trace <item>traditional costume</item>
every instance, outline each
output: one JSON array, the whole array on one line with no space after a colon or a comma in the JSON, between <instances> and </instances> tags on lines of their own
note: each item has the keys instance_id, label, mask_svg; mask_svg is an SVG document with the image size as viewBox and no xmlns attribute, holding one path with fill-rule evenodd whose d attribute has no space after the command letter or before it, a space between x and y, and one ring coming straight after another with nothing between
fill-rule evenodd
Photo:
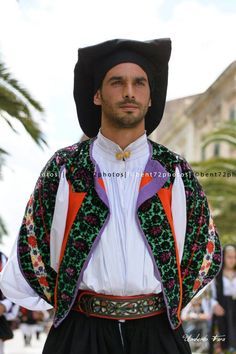
<instances>
[{"instance_id":1,"label":"traditional costume","mask_svg":"<svg viewBox=\"0 0 236 354\"><path fill-rule=\"evenodd\" d=\"M14 251L2 275L1 287L3 292L25 307L44 310L53 306L55 310L54 325L49 334L43 353L69 354L122 354L190 353L189 344L184 342L180 316L181 310L195 295L211 281L220 269L221 251L218 235L211 218L206 197L190 166L184 158L147 138L160 122L165 105L169 60L171 47L169 38L145 42L122 40L113 40L79 50L79 58L75 68L74 94L80 125L89 139L57 151L42 171L28 204L15 248L19 252ZM103 135L100 129L101 121L101 109L93 104L92 98L109 69L122 62L132 62L138 64L147 74L151 91L152 104L145 118L145 133L123 150L115 143Z\"/></svg>"}]
</instances>

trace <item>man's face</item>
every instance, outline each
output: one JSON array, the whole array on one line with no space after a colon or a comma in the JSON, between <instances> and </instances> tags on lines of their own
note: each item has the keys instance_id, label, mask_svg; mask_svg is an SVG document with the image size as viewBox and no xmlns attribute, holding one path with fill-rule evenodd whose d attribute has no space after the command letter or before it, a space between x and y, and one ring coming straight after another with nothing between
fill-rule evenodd
<instances>
[{"instance_id":1,"label":"man's face","mask_svg":"<svg viewBox=\"0 0 236 354\"><path fill-rule=\"evenodd\" d=\"M151 103L150 96L150 89L147 75L143 69L139 65L132 63L123 63L115 66L106 73L101 87L94 96L94 103L97 105L101 105L102 111L102 119L107 120L115 126L119 128L133 128L139 124L144 118Z\"/></svg>"}]
</instances>

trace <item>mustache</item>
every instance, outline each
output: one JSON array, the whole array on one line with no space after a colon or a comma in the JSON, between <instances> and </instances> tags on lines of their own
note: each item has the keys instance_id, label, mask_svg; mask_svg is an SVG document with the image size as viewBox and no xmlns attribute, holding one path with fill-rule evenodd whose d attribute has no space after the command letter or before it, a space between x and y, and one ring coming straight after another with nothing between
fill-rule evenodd
<instances>
[{"instance_id":1,"label":"mustache","mask_svg":"<svg viewBox=\"0 0 236 354\"><path fill-rule=\"evenodd\" d=\"M137 100L127 99L126 99L117 103L119 104L117 105L121 106L129 104L134 105L138 107L140 105L135 101Z\"/></svg>"}]
</instances>

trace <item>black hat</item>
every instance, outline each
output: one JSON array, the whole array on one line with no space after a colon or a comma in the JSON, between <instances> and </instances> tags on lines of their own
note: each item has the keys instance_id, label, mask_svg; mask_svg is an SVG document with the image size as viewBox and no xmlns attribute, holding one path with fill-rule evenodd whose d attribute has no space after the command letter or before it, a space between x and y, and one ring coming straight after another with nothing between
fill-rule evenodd
<instances>
[{"instance_id":1,"label":"black hat","mask_svg":"<svg viewBox=\"0 0 236 354\"><path fill-rule=\"evenodd\" d=\"M145 127L148 136L154 131L161 121L165 105L168 79L168 63L171 51L171 41L168 37L144 42L124 39L116 39L100 43L100 44L78 49L78 60L75 66L74 73L74 97L76 105L79 122L84 134L91 138L97 136L101 123L101 107L94 104L93 98L107 71L117 64L124 62L133 62L141 66L147 74L151 90L151 104L145 117Z\"/></svg>"}]
</instances>

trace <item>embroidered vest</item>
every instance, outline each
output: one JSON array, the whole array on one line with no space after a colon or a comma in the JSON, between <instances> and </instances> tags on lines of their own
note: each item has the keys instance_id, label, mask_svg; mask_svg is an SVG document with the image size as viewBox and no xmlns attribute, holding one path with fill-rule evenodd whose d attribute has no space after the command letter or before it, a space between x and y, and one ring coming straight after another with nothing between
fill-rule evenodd
<instances>
[{"instance_id":1,"label":"embroidered vest","mask_svg":"<svg viewBox=\"0 0 236 354\"><path fill-rule=\"evenodd\" d=\"M99 167L91 156L93 138L67 148L57 151L44 168L38 180L34 191L27 205L18 240L18 249L19 261L22 272L31 287L44 299L55 307L54 327L56 327L65 319L74 303L84 271L109 219L109 204ZM180 313L182 307L186 305L196 293L210 282L219 271L221 263L221 250L218 234L211 220L206 197L192 170L184 158L172 152L165 147L148 139L150 150L150 156L140 183L136 212L136 217L140 230L154 263L155 275L162 285L163 293L169 319L171 325L174 330L181 324ZM69 208L58 273L50 267L50 233L60 172L65 166L66 172L66 177L70 187ZM180 265L171 212L171 191L176 165L181 170L186 193L187 225L183 257Z\"/></svg>"}]
</instances>

